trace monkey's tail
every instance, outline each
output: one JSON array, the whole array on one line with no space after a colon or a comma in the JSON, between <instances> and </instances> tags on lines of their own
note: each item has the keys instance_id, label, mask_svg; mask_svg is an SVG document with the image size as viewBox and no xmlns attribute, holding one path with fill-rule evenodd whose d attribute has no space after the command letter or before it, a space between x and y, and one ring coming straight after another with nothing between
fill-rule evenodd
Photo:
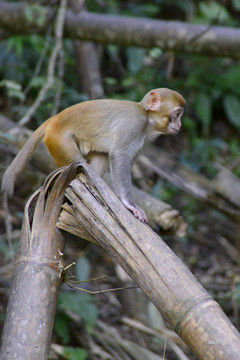
<instances>
[{"instance_id":1,"label":"monkey's tail","mask_svg":"<svg viewBox=\"0 0 240 360\"><path fill-rule=\"evenodd\" d=\"M19 174L23 169L32 155L39 142L40 142L44 135L46 122L44 124L37 129L27 141L7 169L4 174L2 180L1 186L1 190L9 195L12 195L14 190L14 184L16 179Z\"/></svg>"}]
</instances>

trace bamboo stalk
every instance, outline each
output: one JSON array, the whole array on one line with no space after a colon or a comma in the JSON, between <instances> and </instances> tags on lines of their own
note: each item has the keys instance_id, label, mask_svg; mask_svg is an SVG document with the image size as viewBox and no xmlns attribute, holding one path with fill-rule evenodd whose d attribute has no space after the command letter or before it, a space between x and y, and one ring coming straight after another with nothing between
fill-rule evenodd
<instances>
[{"instance_id":1,"label":"bamboo stalk","mask_svg":"<svg viewBox=\"0 0 240 360\"><path fill-rule=\"evenodd\" d=\"M27 203L25 209L25 213L19 249L13 271L13 277L9 302L4 326L0 358L6 360L47 360L53 327L58 294L59 289L61 282L61 275L64 268L62 261L62 235L56 227L56 223L59 215L63 199L65 189L69 182L76 175L70 168L66 171L61 173L50 193L49 189L52 180L56 178L55 172L45 186L33 194Z\"/></svg>"},{"instance_id":2,"label":"bamboo stalk","mask_svg":"<svg viewBox=\"0 0 240 360\"><path fill-rule=\"evenodd\" d=\"M176 256L160 237L156 234L146 225L141 223L129 213L115 195L84 161L80 165L82 169L78 180L73 180L65 193L72 206L76 218L86 230L123 268L140 287L169 322L178 335L183 339L201 360L238 360L240 351L240 335L218 305L201 285L197 281L187 268Z\"/></svg>"}]
</instances>

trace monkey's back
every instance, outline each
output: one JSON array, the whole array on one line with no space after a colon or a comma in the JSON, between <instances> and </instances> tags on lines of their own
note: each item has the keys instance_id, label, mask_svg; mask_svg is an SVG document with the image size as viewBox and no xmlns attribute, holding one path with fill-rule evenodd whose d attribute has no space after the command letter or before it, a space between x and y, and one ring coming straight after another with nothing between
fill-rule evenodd
<instances>
[{"instance_id":1,"label":"monkey's back","mask_svg":"<svg viewBox=\"0 0 240 360\"><path fill-rule=\"evenodd\" d=\"M129 144L130 141L134 141L143 131L146 126L147 117L146 116L146 111L142 108L140 104L131 101L117 100L106 100L93 100L84 102L71 106L48 120L45 129L45 133L44 142L55 133L62 135L65 139L68 137L74 137L83 155L87 154L90 150L95 151L110 152L116 145L124 147L125 144Z\"/></svg>"}]
</instances>

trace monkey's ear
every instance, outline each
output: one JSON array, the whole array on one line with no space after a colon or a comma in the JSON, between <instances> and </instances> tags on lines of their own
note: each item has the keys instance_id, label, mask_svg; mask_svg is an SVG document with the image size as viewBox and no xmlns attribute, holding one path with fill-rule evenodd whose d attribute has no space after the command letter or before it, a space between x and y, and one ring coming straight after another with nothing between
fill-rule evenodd
<instances>
[{"instance_id":1,"label":"monkey's ear","mask_svg":"<svg viewBox=\"0 0 240 360\"><path fill-rule=\"evenodd\" d=\"M162 101L160 94L154 91L151 91L149 94L147 101L147 109L152 111L156 111L160 108Z\"/></svg>"}]
</instances>

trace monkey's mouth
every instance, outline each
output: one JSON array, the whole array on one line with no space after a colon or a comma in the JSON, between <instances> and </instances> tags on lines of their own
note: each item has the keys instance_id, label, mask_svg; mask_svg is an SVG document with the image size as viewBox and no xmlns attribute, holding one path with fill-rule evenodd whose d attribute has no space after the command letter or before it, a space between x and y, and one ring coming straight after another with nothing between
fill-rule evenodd
<instances>
[{"instance_id":1,"label":"monkey's mouth","mask_svg":"<svg viewBox=\"0 0 240 360\"><path fill-rule=\"evenodd\" d=\"M180 129L173 128L170 130L170 134L174 135L178 133Z\"/></svg>"}]
</instances>

